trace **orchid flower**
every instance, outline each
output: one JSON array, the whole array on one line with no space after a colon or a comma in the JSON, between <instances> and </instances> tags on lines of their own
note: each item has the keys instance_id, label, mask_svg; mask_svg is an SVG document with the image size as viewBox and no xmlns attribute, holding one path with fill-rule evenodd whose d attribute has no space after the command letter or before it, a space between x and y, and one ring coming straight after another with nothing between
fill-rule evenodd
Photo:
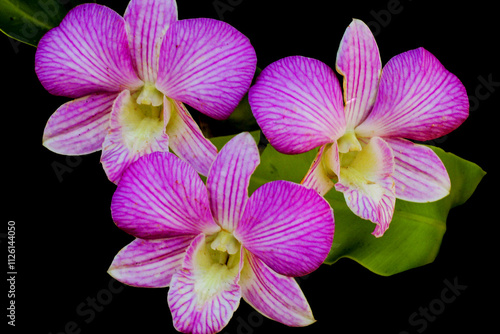
<instances>
[{"instance_id":1,"label":"orchid flower","mask_svg":"<svg viewBox=\"0 0 500 334\"><path fill-rule=\"evenodd\" d=\"M281 153L290 154L302 153L319 147L317 156L303 180L302 184L324 194L334 187L338 191L343 192L347 205L355 214L377 224L373 234L377 237L382 236L387 229L394 213L396 198L414 202L424 202L435 201L448 195L450 188L450 180L444 165L431 149L408 140L426 141L445 135L458 127L468 116L468 98L464 87L458 78L447 70L430 52L421 48L402 53L392 58L382 70L379 52L373 35L363 22L355 19L346 30L337 53L336 69L344 78L343 86L344 92L343 100L340 86L334 71L321 61L299 56L288 57L272 63L262 71L249 93L249 101L256 120L272 146Z\"/></svg>"},{"instance_id":2,"label":"orchid flower","mask_svg":"<svg viewBox=\"0 0 500 334\"><path fill-rule=\"evenodd\" d=\"M109 179L117 184L126 167L144 154L171 149L180 157L192 164L199 173L206 175L217 153L215 146L206 139L186 108L184 103L215 119L225 119L230 115L249 88L256 68L256 54L248 39L233 27L223 22L211 19L193 19L177 20L177 6L175 0L131 0L123 18L110 8L95 4L83 4L71 10L58 27L52 29L40 40L35 57L35 69L41 84L52 94L75 99L62 105L48 120L43 137L44 146L55 152L68 155L88 154L102 149L101 162Z\"/></svg>"},{"instance_id":3,"label":"orchid flower","mask_svg":"<svg viewBox=\"0 0 500 334\"><path fill-rule=\"evenodd\" d=\"M125 171L112 199L112 216L117 226L137 238L116 255L109 270L110 275L128 285L140 287L169 287L168 300L175 328L184 333L214 333L220 331L229 321L239 304L241 297L265 316L290 326L306 326L315 321L308 303L294 278L313 272L325 259L332 244L334 228L333 212L329 205L316 191L288 181L275 181L262 185L249 198L247 191L250 177L260 161L257 145L248 132L236 136L223 147L211 168L205 184L190 165L170 153L157 152L141 157Z\"/></svg>"}]
</instances>

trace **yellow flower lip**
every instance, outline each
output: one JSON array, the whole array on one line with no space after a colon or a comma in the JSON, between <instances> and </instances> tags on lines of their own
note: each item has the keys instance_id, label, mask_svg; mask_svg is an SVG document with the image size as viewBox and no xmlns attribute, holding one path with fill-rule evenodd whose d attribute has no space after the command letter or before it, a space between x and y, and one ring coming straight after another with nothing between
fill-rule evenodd
<instances>
[{"instance_id":1,"label":"yellow flower lip","mask_svg":"<svg viewBox=\"0 0 500 334\"><path fill-rule=\"evenodd\" d=\"M136 103L144 92L144 89L141 93L136 92L124 101L121 112L119 116L119 121L123 128L122 133L123 142L129 150L136 152L144 151L154 139L161 135L164 131L163 107L150 105L140 104ZM139 93L139 97L135 98Z\"/></svg>"}]
</instances>

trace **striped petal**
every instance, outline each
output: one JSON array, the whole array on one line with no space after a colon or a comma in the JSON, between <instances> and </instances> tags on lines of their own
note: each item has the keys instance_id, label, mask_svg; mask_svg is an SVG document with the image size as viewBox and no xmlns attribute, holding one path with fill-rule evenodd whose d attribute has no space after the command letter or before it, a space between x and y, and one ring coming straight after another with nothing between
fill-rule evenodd
<instances>
[{"instance_id":1,"label":"striped petal","mask_svg":"<svg viewBox=\"0 0 500 334\"><path fill-rule=\"evenodd\" d=\"M249 199L240 222L233 234L248 251L256 256L277 273L288 276L303 276L317 269L325 259L332 245L334 229L334 223L333 212L330 206L316 191L288 181L274 181L265 184L256 190Z\"/></svg>"},{"instance_id":2,"label":"striped petal","mask_svg":"<svg viewBox=\"0 0 500 334\"><path fill-rule=\"evenodd\" d=\"M213 145L211 141L204 137L203 133L182 102L176 101L165 97L164 102L164 107L169 109L170 117L166 128L166 132L169 137L169 146L175 152L177 156L190 163L196 171L203 175L207 176L211 166L214 161L217 154L217 148Z\"/></svg>"},{"instance_id":3,"label":"striped petal","mask_svg":"<svg viewBox=\"0 0 500 334\"><path fill-rule=\"evenodd\" d=\"M254 115L264 134L274 148L280 152L287 154L303 153L317 147L334 141L341 136L345 129L345 121L340 86L334 72L326 64L314 59L297 56L293 56L278 60L265 68L258 77L256 83L249 91L249 102Z\"/></svg>"},{"instance_id":4,"label":"striped petal","mask_svg":"<svg viewBox=\"0 0 500 334\"><path fill-rule=\"evenodd\" d=\"M49 119L44 130L43 139L43 145L52 151L60 154L71 155L77 155L88 154L96 151L101 150L104 139L108 131L110 115L114 101L118 95L117 93L102 93L89 95L69 102L62 105Z\"/></svg>"},{"instance_id":5,"label":"striped petal","mask_svg":"<svg viewBox=\"0 0 500 334\"><path fill-rule=\"evenodd\" d=\"M469 103L465 88L457 77L445 69L443 65L429 52L422 48L403 53L392 58L383 69L377 99L371 113L365 121L356 128L356 133L363 137L379 136L384 137L400 137L422 141L434 139L442 136L457 128L468 116Z\"/></svg>"},{"instance_id":6,"label":"striped petal","mask_svg":"<svg viewBox=\"0 0 500 334\"><path fill-rule=\"evenodd\" d=\"M170 25L177 21L177 5L175 0L131 0L125 12L124 17L127 27L127 31L132 59L138 75L142 80L153 83L156 81L158 70L158 61L160 48L163 37Z\"/></svg>"},{"instance_id":7,"label":"striped petal","mask_svg":"<svg viewBox=\"0 0 500 334\"><path fill-rule=\"evenodd\" d=\"M248 198L248 185L252 174L260 162L260 158L257 146L253 138L250 134L245 132L236 136L227 143L221 150L214 162L207 178L207 185L210 201L210 206L216 221L223 229L232 232L238 223Z\"/></svg>"},{"instance_id":8,"label":"striped petal","mask_svg":"<svg viewBox=\"0 0 500 334\"><path fill-rule=\"evenodd\" d=\"M312 324L315 320L309 305L303 293L294 278L281 275L276 273L263 262L249 252L245 252L245 264L241 273L240 285L242 290L242 295L245 301L265 316L289 326L306 326Z\"/></svg>"},{"instance_id":9,"label":"striped petal","mask_svg":"<svg viewBox=\"0 0 500 334\"><path fill-rule=\"evenodd\" d=\"M123 173L131 164L144 155L153 152L168 152L169 137L165 132L166 123L168 120L168 114L165 116L161 107L144 106L136 103L137 93L131 95L129 91L125 90L116 98L110 118L110 130L103 143L102 150L101 162L106 173L110 181L118 183Z\"/></svg>"},{"instance_id":10,"label":"striped petal","mask_svg":"<svg viewBox=\"0 0 500 334\"><path fill-rule=\"evenodd\" d=\"M450 179L446 169L440 159L433 150L426 146L418 145L406 140L393 138L395 139L386 139L386 141L392 149L395 157L395 170L393 176L396 187L396 197L407 201L418 202L427 202L439 200L449 194L451 186Z\"/></svg>"},{"instance_id":11,"label":"striped petal","mask_svg":"<svg viewBox=\"0 0 500 334\"><path fill-rule=\"evenodd\" d=\"M227 23L211 19L188 19L176 22L168 30L163 41L160 52L158 80L156 86L162 93L171 98L185 103L205 114L216 119L225 119L232 113L249 88L256 69L256 54L248 38Z\"/></svg>"},{"instance_id":12,"label":"striped petal","mask_svg":"<svg viewBox=\"0 0 500 334\"><path fill-rule=\"evenodd\" d=\"M333 149L327 145L324 145L320 147L317 155L312 164L306 175L301 182L302 185L308 188L316 190L321 196L325 195L326 193L334 187L334 183L331 179L329 172L323 160L326 156L324 152ZM334 144L336 148L337 147L335 142ZM338 151L337 156L338 158Z\"/></svg>"},{"instance_id":13,"label":"striped petal","mask_svg":"<svg viewBox=\"0 0 500 334\"><path fill-rule=\"evenodd\" d=\"M112 198L111 209L113 219L117 226L130 234L143 239L158 239L176 236L197 235L202 232L209 234L215 233L221 229L214 222L210 212L208 198L205 185L196 172L190 165L170 153L156 152L142 157L129 167L124 173Z\"/></svg>"},{"instance_id":14,"label":"striped petal","mask_svg":"<svg viewBox=\"0 0 500 334\"><path fill-rule=\"evenodd\" d=\"M173 274L180 269L188 247L194 238L193 236L181 236L166 239L150 240L136 239L121 250L115 257L108 271L109 274L117 280L128 285L139 287L167 287L170 283Z\"/></svg>"},{"instance_id":15,"label":"striped petal","mask_svg":"<svg viewBox=\"0 0 500 334\"><path fill-rule=\"evenodd\" d=\"M345 112L346 121L348 129L353 129L366 118L375 101L380 76L382 67L378 47L374 37L367 25L361 20L354 19L345 32L337 54L336 68L339 73L344 76L344 90Z\"/></svg>"},{"instance_id":16,"label":"striped petal","mask_svg":"<svg viewBox=\"0 0 500 334\"><path fill-rule=\"evenodd\" d=\"M168 294L168 300L175 328L182 333L205 334L217 333L226 326L239 304L241 297L241 289L238 283L243 262L239 250L233 261L227 265L215 262L211 257L209 246L205 243L205 235L199 235L192 243L188 250L181 269L173 276Z\"/></svg>"},{"instance_id":17,"label":"striped petal","mask_svg":"<svg viewBox=\"0 0 500 334\"><path fill-rule=\"evenodd\" d=\"M367 143L348 166L341 166L339 180L335 186L337 191L343 192L347 205L355 214L364 219L368 219L378 225L373 233L377 237L381 237L389 227L394 212L395 202L395 187L392 175L394 171L394 157L391 149L387 143L382 139L378 137L374 137Z\"/></svg>"},{"instance_id":18,"label":"striped petal","mask_svg":"<svg viewBox=\"0 0 500 334\"><path fill-rule=\"evenodd\" d=\"M137 89L143 84L136 74L130 57L125 26L123 18L112 10L104 6L95 4L84 4L74 8L68 13L59 26L51 30L43 36L38 45L35 57L35 71L44 88L52 94L75 98L101 92L119 92L125 89Z\"/></svg>"}]
</instances>

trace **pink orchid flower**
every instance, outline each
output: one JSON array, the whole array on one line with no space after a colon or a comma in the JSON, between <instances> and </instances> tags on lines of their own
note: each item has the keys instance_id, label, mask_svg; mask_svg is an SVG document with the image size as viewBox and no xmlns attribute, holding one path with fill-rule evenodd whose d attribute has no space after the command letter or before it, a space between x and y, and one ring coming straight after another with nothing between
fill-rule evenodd
<instances>
[{"instance_id":1,"label":"pink orchid flower","mask_svg":"<svg viewBox=\"0 0 500 334\"><path fill-rule=\"evenodd\" d=\"M183 103L187 104L212 118L223 119L228 117L248 90L256 68L256 54L248 39L233 27L223 22L211 19L195 19L177 20L177 6L175 0L131 0L123 18L111 9L98 4L83 4L70 11L58 27L51 30L40 40L35 57L35 69L41 84L52 94L76 99L62 105L48 120L43 137L44 146L55 152L68 155L80 155L102 150L101 161L109 179L117 184L126 167L144 154L171 149L180 157L192 164L199 173L206 175L217 153L215 146L205 138Z\"/></svg>"},{"instance_id":2,"label":"pink orchid flower","mask_svg":"<svg viewBox=\"0 0 500 334\"><path fill-rule=\"evenodd\" d=\"M306 326L315 321L306 299L293 277L307 274L318 268L325 259L333 242L334 224L333 212L329 205L316 191L288 181L275 181L262 185L249 198L247 191L250 177L260 161L257 145L248 132L236 136L222 148L210 170L206 186L191 166L170 153L156 152L143 157L130 166L124 174L112 199L112 217L118 227L137 238L118 253L108 271L117 280L126 284L139 287L169 287L168 300L175 328L184 333L217 333L227 324L238 306L241 297L265 316L290 326Z\"/></svg>"},{"instance_id":3,"label":"pink orchid flower","mask_svg":"<svg viewBox=\"0 0 500 334\"><path fill-rule=\"evenodd\" d=\"M382 236L387 229L394 213L396 198L416 202L434 201L449 195L450 181L446 169L438 157L430 148L411 142L405 139L424 141L437 138L454 130L467 118L469 105L466 91L459 79L444 68L442 64L429 52L422 48L402 53L392 58L382 70L380 56L376 42L368 27L361 20L353 20L345 32L338 51L336 65L337 70L344 78L344 97L334 71L325 64L317 60L298 56L288 57L271 64L262 71L249 93L249 101L255 117L270 144L280 152L287 154L297 154L319 147L318 154L302 183L324 195L333 187L343 193L347 204L355 214L377 224L373 234L377 237Z\"/></svg>"}]
</instances>

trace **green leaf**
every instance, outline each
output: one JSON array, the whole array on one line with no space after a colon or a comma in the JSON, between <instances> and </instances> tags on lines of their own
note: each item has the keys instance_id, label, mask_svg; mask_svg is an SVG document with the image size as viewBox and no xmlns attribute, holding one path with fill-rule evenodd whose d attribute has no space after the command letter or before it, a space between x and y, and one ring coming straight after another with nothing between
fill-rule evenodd
<instances>
[{"instance_id":1,"label":"green leaf","mask_svg":"<svg viewBox=\"0 0 500 334\"><path fill-rule=\"evenodd\" d=\"M450 195L438 201L429 203L414 203L397 200L393 219L387 232L380 238L376 238L371 234L375 227L370 221L364 220L353 214L347 206L342 193L332 190L325 195L325 199L330 203L334 210L336 226L334 240L330 253L325 263L332 264L344 257L354 260L375 273L386 276L391 275L432 262L438 253L443 236L446 230L446 219L450 209L465 202L473 193L482 178L485 174L480 167L453 154L445 152L438 148L432 147L444 163L450 176L452 186ZM261 156L261 163L252 177L249 192L252 192L264 183L274 180L287 180L299 183L307 171L317 152L313 151L298 155L287 155L281 154L268 145Z\"/></svg>"},{"instance_id":2,"label":"green leaf","mask_svg":"<svg viewBox=\"0 0 500 334\"><path fill-rule=\"evenodd\" d=\"M331 191L325 197L334 208L336 225L336 231L331 251L325 263L332 264L343 257L349 258L354 260L375 273L386 276L394 274L433 262L439 251L442 239L446 229L446 220L450 209L466 202L475 190L485 173L480 167L473 163L435 147L431 147L441 159L446 167L451 181L451 191L449 195L441 200L429 203L415 203L397 200L394 215L390 227L382 238L375 238L371 234L375 225L353 215L348 208L343 199L343 195L335 191Z\"/></svg>"},{"instance_id":3,"label":"green leaf","mask_svg":"<svg viewBox=\"0 0 500 334\"><path fill-rule=\"evenodd\" d=\"M8 36L19 41L36 47L40 39L48 30L59 25L62 20L69 10L78 5L85 2L94 2L96 1L76 0L0 0L0 30Z\"/></svg>"}]
</instances>

